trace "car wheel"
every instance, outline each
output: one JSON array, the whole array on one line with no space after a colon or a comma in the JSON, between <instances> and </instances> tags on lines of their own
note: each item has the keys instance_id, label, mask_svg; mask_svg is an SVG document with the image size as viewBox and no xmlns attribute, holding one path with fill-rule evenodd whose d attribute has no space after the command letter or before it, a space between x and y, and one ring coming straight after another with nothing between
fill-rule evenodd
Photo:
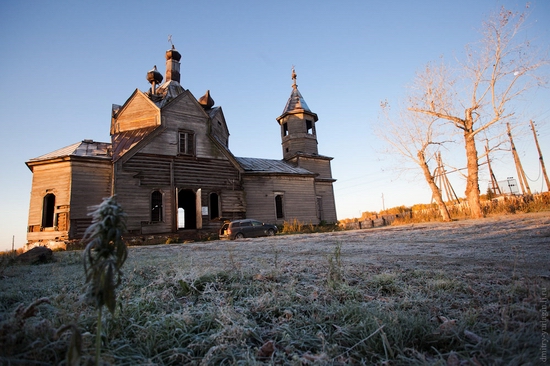
<instances>
[{"instance_id":1,"label":"car wheel","mask_svg":"<svg viewBox=\"0 0 550 366\"><path fill-rule=\"evenodd\" d=\"M274 236L275 234L274 230L272 229L268 229L267 231L267 235L270 236Z\"/></svg>"},{"instance_id":2,"label":"car wheel","mask_svg":"<svg viewBox=\"0 0 550 366\"><path fill-rule=\"evenodd\" d=\"M244 238L244 235L242 233L238 233L235 235L235 239L240 239Z\"/></svg>"}]
</instances>

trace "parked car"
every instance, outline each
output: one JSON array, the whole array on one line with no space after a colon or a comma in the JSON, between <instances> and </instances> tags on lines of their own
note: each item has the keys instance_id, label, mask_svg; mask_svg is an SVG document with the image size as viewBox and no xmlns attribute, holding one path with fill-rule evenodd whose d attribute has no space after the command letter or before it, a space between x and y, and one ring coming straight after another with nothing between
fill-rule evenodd
<instances>
[{"instance_id":1,"label":"parked car","mask_svg":"<svg viewBox=\"0 0 550 366\"><path fill-rule=\"evenodd\" d=\"M250 219L242 219L224 223L219 232L220 239L228 239L232 240L235 239L265 236L272 236L276 234L278 230L277 226L263 223L259 221Z\"/></svg>"}]
</instances>

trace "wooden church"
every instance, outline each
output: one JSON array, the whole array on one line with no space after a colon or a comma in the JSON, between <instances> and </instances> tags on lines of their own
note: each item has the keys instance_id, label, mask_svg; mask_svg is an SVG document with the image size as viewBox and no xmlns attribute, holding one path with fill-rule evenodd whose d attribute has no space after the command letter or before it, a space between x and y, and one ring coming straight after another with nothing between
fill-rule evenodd
<instances>
[{"instance_id":1,"label":"wooden church","mask_svg":"<svg viewBox=\"0 0 550 366\"><path fill-rule=\"evenodd\" d=\"M196 237L217 231L223 219L253 218L264 222L280 224L287 221L317 224L324 222L333 223L337 221L330 158L319 154L316 131L318 116L310 110L298 89L294 69L291 95L281 115L276 119L280 126L283 154L283 160L242 157L234 157L229 148L229 130L221 107L215 105L209 91L198 99L180 84L180 53L173 47L166 52L166 78L154 68L146 74L151 87L146 93L136 89L123 105L113 105L110 131L111 143L85 140L25 162L33 174L28 224L27 247L68 243L80 239L91 222L89 209L114 193L127 215L128 236L165 236Z\"/></svg>"}]
</instances>

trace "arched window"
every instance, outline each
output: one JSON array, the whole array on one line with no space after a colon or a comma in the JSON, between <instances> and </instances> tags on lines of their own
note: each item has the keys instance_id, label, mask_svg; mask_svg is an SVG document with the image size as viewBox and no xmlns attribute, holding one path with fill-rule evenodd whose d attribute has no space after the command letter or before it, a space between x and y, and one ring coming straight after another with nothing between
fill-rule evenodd
<instances>
[{"instance_id":1,"label":"arched window","mask_svg":"<svg viewBox=\"0 0 550 366\"><path fill-rule=\"evenodd\" d=\"M159 191L153 191L151 194L151 222L162 222L163 220L163 196L161 192Z\"/></svg>"},{"instance_id":2,"label":"arched window","mask_svg":"<svg viewBox=\"0 0 550 366\"><path fill-rule=\"evenodd\" d=\"M54 225L55 198L55 194L49 193L44 196L43 202L42 219L42 227L53 227Z\"/></svg>"},{"instance_id":3,"label":"arched window","mask_svg":"<svg viewBox=\"0 0 550 366\"><path fill-rule=\"evenodd\" d=\"M220 217L219 208L219 197L217 193L211 193L210 196L210 219L212 220Z\"/></svg>"},{"instance_id":4,"label":"arched window","mask_svg":"<svg viewBox=\"0 0 550 366\"><path fill-rule=\"evenodd\" d=\"M283 219L284 217L283 197L285 197L281 194L277 194L275 197L276 214L276 218L279 219Z\"/></svg>"}]
</instances>

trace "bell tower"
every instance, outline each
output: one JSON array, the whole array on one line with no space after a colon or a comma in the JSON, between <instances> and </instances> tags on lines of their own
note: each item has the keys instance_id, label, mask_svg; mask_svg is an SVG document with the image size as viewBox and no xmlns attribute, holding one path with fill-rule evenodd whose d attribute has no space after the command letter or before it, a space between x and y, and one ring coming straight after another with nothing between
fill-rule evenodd
<instances>
[{"instance_id":1,"label":"bell tower","mask_svg":"<svg viewBox=\"0 0 550 366\"><path fill-rule=\"evenodd\" d=\"M332 178L331 165L332 157L325 156L318 154L318 146L316 126L319 117L310 110L297 87L295 71L292 67L292 91L282 115L277 118L281 131L283 154L284 161L295 166L305 169L316 174L314 181L314 187L316 199L317 215L319 222L337 222L333 184L336 180Z\"/></svg>"},{"instance_id":2,"label":"bell tower","mask_svg":"<svg viewBox=\"0 0 550 366\"><path fill-rule=\"evenodd\" d=\"M293 82L291 95L288 100L282 115L277 118L281 131L283 154L284 160L289 160L299 154L304 155L314 156L318 155L317 141L315 124L318 120L318 116L310 110L298 89L296 81L297 76L293 66L292 71L292 78Z\"/></svg>"}]
</instances>

